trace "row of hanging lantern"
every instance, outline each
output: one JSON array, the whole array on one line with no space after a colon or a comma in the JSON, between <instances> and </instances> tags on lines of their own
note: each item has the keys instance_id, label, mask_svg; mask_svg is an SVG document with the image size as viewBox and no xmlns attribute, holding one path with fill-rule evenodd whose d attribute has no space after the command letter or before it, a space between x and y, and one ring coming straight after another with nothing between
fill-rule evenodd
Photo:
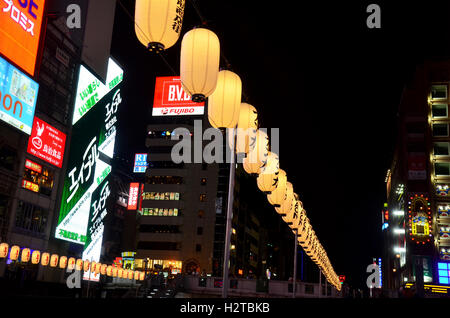
<instances>
[{"instance_id":1,"label":"row of hanging lantern","mask_svg":"<svg viewBox=\"0 0 450 318\"><path fill-rule=\"evenodd\" d=\"M19 257L21 263L26 263L30 262L35 265L50 266L48 267L72 270L74 269L86 272L90 270L92 273L109 276L132 280L145 280L145 272L128 270L111 265L104 264L93 261L91 262L87 260L77 259L73 257L61 256L57 254L52 254L35 250L32 251L28 248L21 248L17 245L10 246L6 243L0 243L0 259L9 257L11 261L19 261Z\"/></svg>"},{"instance_id":2,"label":"row of hanging lantern","mask_svg":"<svg viewBox=\"0 0 450 318\"><path fill-rule=\"evenodd\" d=\"M279 159L276 154L269 151L269 140L267 134L258 128L257 110L252 105L241 102L242 88L242 82L238 75L228 70L219 70L220 58L220 43L218 38L212 31L200 26L189 31L184 35L181 43L180 66L180 77L183 88L192 98L193 102L201 102L208 98L208 118L211 125L215 128L231 128L233 133L229 133L228 141L230 145L235 144L236 153L246 154L243 160L243 167L246 172L257 177L258 188L266 194L269 202L293 231L298 230L298 242L309 256L321 269L328 281L340 291L341 286L338 277L332 267L325 251L314 232L302 204L291 183L287 181L286 172L279 168ZM136 0L135 23L136 34L140 42L150 50L160 51L173 45L179 38L184 9L185 0ZM236 144L232 138L236 138Z\"/></svg>"}]
</instances>

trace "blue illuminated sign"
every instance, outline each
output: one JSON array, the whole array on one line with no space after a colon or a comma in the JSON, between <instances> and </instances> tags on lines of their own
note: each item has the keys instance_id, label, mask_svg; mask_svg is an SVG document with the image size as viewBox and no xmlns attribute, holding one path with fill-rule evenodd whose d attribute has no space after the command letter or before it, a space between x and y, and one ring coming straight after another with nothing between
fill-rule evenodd
<instances>
[{"instance_id":1,"label":"blue illuminated sign","mask_svg":"<svg viewBox=\"0 0 450 318\"><path fill-rule=\"evenodd\" d=\"M438 271L439 283L442 284L450 284L450 263L438 262Z\"/></svg>"},{"instance_id":2,"label":"blue illuminated sign","mask_svg":"<svg viewBox=\"0 0 450 318\"><path fill-rule=\"evenodd\" d=\"M35 110L36 102L38 94L39 84L34 81L5 60L0 57L0 120L4 121L29 135L31 134Z\"/></svg>"},{"instance_id":3,"label":"blue illuminated sign","mask_svg":"<svg viewBox=\"0 0 450 318\"><path fill-rule=\"evenodd\" d=\"M389 226L389 224L387 223L383 223L382 228L382 230L384 230L388 228Z\"/></svg>"},{"instance_id":4,"label":"blue illuminated sign","mask_svg":"<svg viewBox=\"0 0 450 318\"><path fill-rule=\"evenodd\" d=\"M147 155L146 153L142 153L140 154L136 154L135 156L135 160L133 172L136 173L145 173L148 165L147 160Z\"/></svg>"}]
</instances>

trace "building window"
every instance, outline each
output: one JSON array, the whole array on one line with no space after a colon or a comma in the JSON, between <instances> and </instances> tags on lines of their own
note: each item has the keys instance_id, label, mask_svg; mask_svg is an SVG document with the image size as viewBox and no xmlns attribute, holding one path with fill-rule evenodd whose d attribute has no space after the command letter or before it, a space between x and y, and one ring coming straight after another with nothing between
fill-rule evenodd
<instances>
[{"instance_id":1,"label":"building window","mask_svg":"<svg viewBox=\"0 0 450 318\"><path fill-rule=\"evenodd\" d=\"M180 250L181 248L181 243L173 242L148 242L140 241L139 243L138 241L137 249L152 250Z\"/></svg>"},{"instance_id":2,"label":"building window","mask_svg":"<svg viewBox=\"0 0 450 318\"><path fill-rule=\"evenodd\" d=\"M206 202L206 194L200 194L200 202Z\"/></svg>"},{"instance_id":3,"label":"building window","mask_svg":"<svg viewBox=\"0 0 450 318\"><path fill-rule=\"evenodd\" d=\"M25 166L22 183L22 187L29 190L40 193L45 195L50 196L52 191L53 185L53 171L50 170L32 161L27 159L25 162Z\"/></svg>"},{"instance_id":4,"label":"building window","mask_svg":"<svg viewBox=\"0 0 450 318\"><path fill-rule=\"evenodd\" d=\"M17 157L17 153L16 150L6 145L2 145L0 148L0 167L4 168L11 171L15 171L15 165Z\"/></svg>"},{"instance_id":5,"label":"building window","mask_svg":"<svg viewBox=\"0 0 450 318\"><path fill-rule=\"evenodd\" d=\"M438 176L449 176L450 174L450 163L435 163L435 175Z\"/></svg>"},{"instance_id":6,"label":"building window","mask_svg":"<svg viewBox=\"0 0 450 318\"><path fill-rule=\"evenodd\" d=\"M434 99L447 99L447 85L432 85L431 92L431 98Z\"/></svg>"},{"instance_id":7,"label":"building window","mask_svg":"<svg viewBox=\"0 0 450 318\"><path fill-rule=\"evenodd\" d=\"M435 118L447 118L448 116L448 105L446 104L433 104L432 107L432 117Z\"/></svg>"},{"instance_id":8,"label":"building window","mask_svg":"<svg viewBox=\"0 0 450 318\"><path fill-rule=\"evenodd\" d=\"M207 184L207 179L205 178L201 178L201 184L202 186Z\"/></svg>"},{"instance_id":9,"label":"building window","mask_svg":"<svg viewBox=\"0 0 450 318\"><path fill-rule=\"evenodd\" d=\"M15 227L18 228L35 233L42 234L45 232L47 224L48 211L42 208L26 202L19 201L17 210L16 214L16 218Z\"/></svg>"},{"instance_id":10,"label":"building window","mask_svg":"<svg viewBox=\"0 0 450 318\"><path fill-rule=\"evenodd\" d=\"M151 184L182 184L183 178L179 176L147 176L146 179L146 183Z\"/></svg>"},{"instance_id":11,"label":"building window","mask_svg":"<svg viewBox=\"0 0 450 318\"><path fill-rule=\"evenodd\" d=\"M436 142L438 143L434 143L434 155L437 156L447 156L450 154L449 151L449 143L447 142Z\"/></svg>"},{"instance_id":12,"label":"building window","mask_svg":"<svg viewBox=\"0 0 450 318\"><path fill-rule=\"evenodd\" d=\"M450 284L450 263L438 262L438 269L439 283L442 284L446 284L446 285Z\"/></svg>"},{"instance_id":13,"label":"building window","mask_svg":"<svg viewBox=\"0 0 450 318\"><path fill-rule=\"evenodd\" d=\"M202 246L201 248L201 244L196 244L196 252L201 252Z\"/></svg>"},{"instance_id":14,"label":"building window","mask_svg":"<svg viewBox=\"0 0 450 318\"><path fill-rule=\"evenodd\" d=\"M205 214L204 210L199 210L198 213L198 218L203 218L204 214Z\"/></svg>"},{"instance_id":15,"label":"building window","mask_svg":"<svg viewBox=\"0 0 450 318\"><path fill-rule=\"evenodd\" d=\"M444 136L448 136L448 124L433 124L433 136L436 137Z\"/></svg>"},{"instance_id":16,"label":"building window","mask_svg":"<svg viewBox=\"0 0 450 318\"><path fill-rule=\"evenodd\" d=\"M202 235L203 233L203 227L197 227L197 235Z\"/></svg>"}]
</instances>

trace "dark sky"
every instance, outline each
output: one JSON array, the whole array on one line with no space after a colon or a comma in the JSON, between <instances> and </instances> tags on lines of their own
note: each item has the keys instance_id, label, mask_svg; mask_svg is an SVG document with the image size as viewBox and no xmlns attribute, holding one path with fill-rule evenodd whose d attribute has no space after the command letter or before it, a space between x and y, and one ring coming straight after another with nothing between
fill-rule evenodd
<instances>
[{"instance_id":1,"label":"dark sky","mask_svg":"<svg viewBox=\"0 0 450 318\"><path fill-rule=\"evenodd\" d=\"M365 279L365 270L372 257L381 256L381 209L386 197L384 179L392 157L396 133L396 113L404 84L413 73L416 65L428 56L449 56L449 3L445 2L373 1L295 1L271 2L232 0L222 1L196 0L197 6L208 26L220 39L222 53L231 64L231 69L241 77L246 101L257 108L262 128L280 128L280 163L301 199L319 239L325 248L337 274L345 274L352 284L363 286ZM111 54L124 69L125 75L117 149L118 154L131 160L135 152L144 151L146 124L150 122L155 76L175 75L160 57L147 51L136 39L133 22L119 3L116 14ZM187 0L182 35L202 22L192 4L192 0ZM381 6L381 29L368 29L366 8L371 2ZM166 51L163 56L178 74L181 37L176 45ZM133 16L134 0L119 0Z\"/></svg>"}]
</instances>

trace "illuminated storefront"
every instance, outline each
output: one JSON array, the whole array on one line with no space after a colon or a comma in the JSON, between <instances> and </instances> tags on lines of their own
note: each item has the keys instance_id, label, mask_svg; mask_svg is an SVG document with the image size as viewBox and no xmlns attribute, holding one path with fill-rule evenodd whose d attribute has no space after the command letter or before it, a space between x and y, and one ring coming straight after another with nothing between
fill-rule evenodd
<instances>
[{"instance_id":1,"label":"illuminated storefront","mask_svg":"<svg viewBox=\"0 0 450 318\"><path fill-rule=\"evenodd\" d=\"M179 210L176 208L142 208L142 210L141 215L146 216L178 216L179 214Z\"/></svg>"},{"instance_id":2,"label":"illuminated storefront","mask_svg":"<svg viewBox=\"0 0 450 318\"><path fill-rule=\"evenodd\" d=\"M53 171L30 160L26 159L25 166L22 183L22 187L29 190L49 196L50 197L53 186L53 181L54 177Z\"/></svg>"},{"instance_id":3,"label":"illuminated storefront","mask_svg":"<svg viewBox=\"0 0 450 318\"><path fill-rule=\"evenodd\" d=\"M180 199L180 194L177 192L144 192L142 195L142 199L145 200L171 200L171 201Z\"/></svg>"},{"instance_id":4,"label":"illuminated storefront","mask_svg":"<svg viewBox=\"0 0 450 318\"><path fill-rule=\"evenodd\" d=\"M162 271L168 272L171 274L180 274L182 269L183 263L182 261L172 260L162 260L142 259L135 259L135 270L144 270L156 272L156 273Z\"/></svg>"}]
</instances>

